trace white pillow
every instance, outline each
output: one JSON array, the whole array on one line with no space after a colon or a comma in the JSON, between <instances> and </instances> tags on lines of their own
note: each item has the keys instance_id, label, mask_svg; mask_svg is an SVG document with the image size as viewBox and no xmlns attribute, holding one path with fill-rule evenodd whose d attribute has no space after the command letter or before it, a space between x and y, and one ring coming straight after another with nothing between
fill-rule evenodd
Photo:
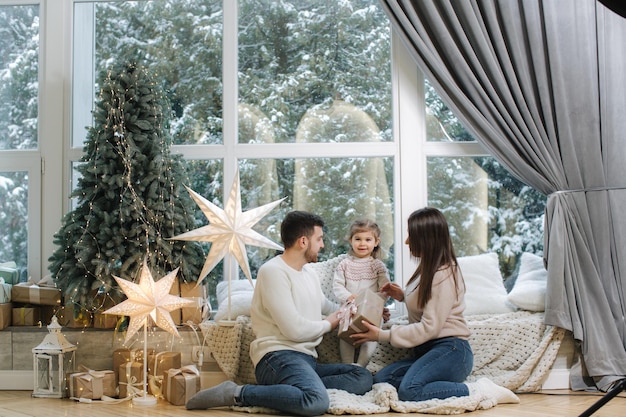
<instances>
[{"instance_id":1,"label":"white pillow","mask_svg":"<svg viewBox=\"0 0 626 417\"><path fill-rule=\"evenodd\" d=\"M545 311L545 302L547 283L547 271L544 266L543 258L534 254L525 252L521 256L519 272L514 286L508 296L508 301L521 309L536 312L541 312Z\"/></svg>"},{"instance_id":2,"label":"white pillow","mask_svg":"<svg viewBox=\"0 0 626 417\"><path fill-rule=\"evenodd\" d=\"M254 288L247 279L232 281L231 282L230 319L234 320L241 315L250 316L250 309ZM228 319L228 281L221 281L216 288L216 294L218 302L218 309L213 320L218 321ZM253 279L253 284L256 282Z\"/></svg>"},{"instance_id":3,"label":"white pillow","mask_svg":"<svg viewBox=\"0 0 626 417\"><path fill-rule=\"evenodd\" d=\"M507 303L507 293L503 283L503 279L499 267L498 257L496 253L486 253L480 255L461 257L457 258L458 264L462 273L466 287L465 301L466 307L464 315L491 314L496 314L507 313L515 311L514 307Z\"/></svg>"}]
</instances>

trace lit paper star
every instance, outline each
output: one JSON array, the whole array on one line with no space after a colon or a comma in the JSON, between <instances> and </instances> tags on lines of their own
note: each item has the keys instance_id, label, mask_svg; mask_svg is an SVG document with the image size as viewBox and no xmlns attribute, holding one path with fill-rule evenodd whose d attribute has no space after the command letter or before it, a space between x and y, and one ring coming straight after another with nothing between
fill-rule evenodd
<instances>
[{"instance_id":1,"label":"lit paper star","mask_svg":"<svg viewBox=\"0 0 626 417\"><path fill-rule=\"evenodd\" d=\"M233 255L246 276L251 281L251 276L246 249L246 245L251 245L279 250L283 250L282 247L252 229L253 226L275 207L281 203L285 198L269 203L257 208L242 212L239 179L238 170L224 209L218 207L186 186L194 200L208 219L210 224L173 237L172 239L194 241L212 242L210 250L197 282L200 283L217 264L221 260L228 254Z\"/></svg>"},{"instance_id":2,"label":"lit paper star","mask_svg":"<svg viewBox=\"0 0 626 417\"><path fill-rule=\"evenodd\" d=\"M179 334L169 312L195 302L194 301L169 294L178 271L179 267L155 282L144 258L143 265L140 276L139 285L122 278L113 276L127 297L125 301L105 311L104 314L121 315L126 315L130 317L130 322L124 344L142 327L147 324L148 317L160 328L178 336Z\"/></svg>"}]
</instances>

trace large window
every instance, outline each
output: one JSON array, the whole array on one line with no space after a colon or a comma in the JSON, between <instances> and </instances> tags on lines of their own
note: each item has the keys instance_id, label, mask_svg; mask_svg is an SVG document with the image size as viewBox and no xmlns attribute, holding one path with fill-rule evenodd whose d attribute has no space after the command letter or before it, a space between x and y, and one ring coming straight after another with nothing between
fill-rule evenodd
<instances>
[{"instance_id":1,"label":"large window","mask_svg":"<svg viewBox=\"0 0 626 417\"><path fill-rule=\"evenodd\" d=\"M14 261L25 274L29 263L33 266L39 262L39 248L37 244L40 236L38 229L39 223L39 201L38 196L40 181L39 173L40 169L38 146L39 112L39 20L39 4L12 4L0 6L0 263Z\"/></svg>"},{"instance_id":2,"label":"large window","mask_svg":"<svg viewBox=\"0 0 626 417\"><path fill-rule=\"evenodd\" d=\"M516 260L523 251L541 253L544 197L515 179L471 137L422 76L401 43L397 41L377 0L282 0L171 0L137 1L45 0L32 5L23 0L0 0L0 72L0 107L0 195L4 213L12 213L12 229L5 227L7 216L0 217L3 261L13 258L41 275L47 273L49 256L57 249L53 236L59 229L62 215L73 210L68 197L78 183L75 168L80 165L89 126L94 126L94 103L101 99L99 88L111 65L132 61L149 68L167 97L172 115L167 129L173 141L171 151L183 157L186 185L221 208L238 169L241 181L243 211L286 197L285 201L254 228L278 243L278 222L289 209L305 209L321 214L328 224L322 260L347 251L345 234L352 219L363 216L376 219L382 227L386 261L395 280L403 281L415 267L406 247L406 218L414 209L429 204L441 208L449 218L459 256L491 251L498 252L505 275L514 273ZM275 251L248 247L252 274ZM221 263L209 276L212 283L222 278ZM206 224L206 218L197 210L197 226ZM45 65L38 67L40 52L46 57Z\"/></svg>"}]
</instances>

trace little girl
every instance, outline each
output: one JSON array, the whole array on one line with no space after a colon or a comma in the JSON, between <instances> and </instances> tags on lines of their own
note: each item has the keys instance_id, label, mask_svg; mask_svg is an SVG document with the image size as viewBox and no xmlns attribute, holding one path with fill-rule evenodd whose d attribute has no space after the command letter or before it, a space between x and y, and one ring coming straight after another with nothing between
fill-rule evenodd
<instances>
[{"instance_id":1,"label":"little girl","mask_svg":"<svg viewBox=\"0 0 626 417\"><path fill-rule=\"evenodd\" d=\"M333 291L340 302L345 303L354 300L360 290L367 288L378 294L381 287L390 282L388 270L383 262L379 259L380 253L380 228L376 223L370 220L357 220L352 223L349 232L349 240L351 247L347 257L338 264L334 274ZM377 346L377 342L367 342L357 348L347 341L340 338L340 351L342 363L355 363L364 367L367 365ZM355 353L359 354L355 361Z\"/></svg>"}]
</instances>

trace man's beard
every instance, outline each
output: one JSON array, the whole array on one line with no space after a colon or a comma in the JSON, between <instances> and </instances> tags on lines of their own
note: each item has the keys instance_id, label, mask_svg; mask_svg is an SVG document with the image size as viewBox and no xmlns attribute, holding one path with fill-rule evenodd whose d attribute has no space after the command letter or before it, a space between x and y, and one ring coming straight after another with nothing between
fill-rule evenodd
<instances>
[{"instance_id":1,"label":"man's beard","mask_svg":"<svg viewBox=\"0 0 626 417\"><path fill-rule=\"evenodd\" d=\"M305 253L305 258L307 262L308 263L317 262L318 260L318 253L311 250L310 247L308 247Z\"/></svg>"}]
</instances>

